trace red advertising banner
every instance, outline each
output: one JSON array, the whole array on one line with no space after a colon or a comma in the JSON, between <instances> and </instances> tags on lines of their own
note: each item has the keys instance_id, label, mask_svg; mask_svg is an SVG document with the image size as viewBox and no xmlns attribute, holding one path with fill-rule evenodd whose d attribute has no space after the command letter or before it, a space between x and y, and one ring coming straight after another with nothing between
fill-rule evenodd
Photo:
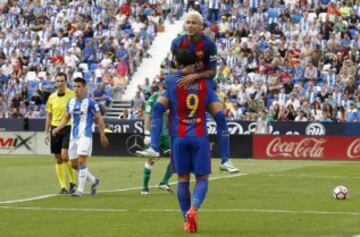
<instances>
[{"instance_id":1,"label":"red advertising banner","mask_svg":"<svg viewBox=\"0 0 360 237\"><path fill-rule=\"evenodd\" d=\"M253 155L254 159L290 159L294 160L299 159L324 160L360 160L360 138L355 136L288 136L258 135L253 135Z\"/></svg>"}]
</instances>

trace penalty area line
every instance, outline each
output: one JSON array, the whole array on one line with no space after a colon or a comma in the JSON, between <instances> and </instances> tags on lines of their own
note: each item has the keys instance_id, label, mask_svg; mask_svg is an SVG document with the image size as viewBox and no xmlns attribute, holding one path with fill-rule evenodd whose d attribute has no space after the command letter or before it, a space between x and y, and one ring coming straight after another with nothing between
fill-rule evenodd
<instances>
[{"instance_id":1,"label":"penalty area line","mask_svg":"<svg viewBox=\"0 0 360 237\"><path fill-rule=\"evenodd\" d=\"M39 200L46 199L58 196L62 196L64 195L56 194L47 194L49 195L44 195L28 198L20 199L5 201L0 202L0 206L2 204L11 204L27 202ZM131 191L135 190L139 190L143 187L140 186L139 187L135 187L116 189L102 190L98 190L98 193L103 193L122 192ZM248 175L247 173L238 173L240 174L235 174L220 176L213 177L209 177L209 180L218 180L238 177ZM158 186L156 185L152 185L154 186L150 186L150 188L155 188ZM169 183L172 185L177 183L176 181Z\"/></svg>"}]
</instances>

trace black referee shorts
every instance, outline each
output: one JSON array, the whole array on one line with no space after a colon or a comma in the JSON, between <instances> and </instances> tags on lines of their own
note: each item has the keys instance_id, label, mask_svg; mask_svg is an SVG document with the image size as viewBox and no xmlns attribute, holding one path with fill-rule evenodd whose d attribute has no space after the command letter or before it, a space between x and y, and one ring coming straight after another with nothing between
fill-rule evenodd
<instances>
[{"instance_id":1,"label":"black referee shorts","mask_svg":"<svg viewBox=\"0 0 360 237\"><path fill-rule=\"evenodd\" d=\"M62 149L67 149L69 148L70 134L71 130L71 126L66 126L55 135L57 136L51 136L50 149L52 154L60 154ZM55 128L57 127L55 126L51 126L51 131Z\"/></svg>"}]
</instances>

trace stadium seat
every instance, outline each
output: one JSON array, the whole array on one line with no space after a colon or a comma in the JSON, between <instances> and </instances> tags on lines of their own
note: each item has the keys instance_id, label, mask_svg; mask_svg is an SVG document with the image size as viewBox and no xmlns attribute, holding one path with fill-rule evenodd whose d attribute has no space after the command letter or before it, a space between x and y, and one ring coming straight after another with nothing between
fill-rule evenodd
<instances>
[{"instance_id":1,"label":"stadium seat","mask_svg":"<svg viewBox=\"0 0 360 237\"><path fill-rule=\"evenodd\" d=\"M98 64L96 63L92 63L91 65L90 63L89 71L92 73L94 73L97 68L98 68Z\"/></svg>"},{"instance_id":2,"label":"stadium seat","mask_svg":"<svg viewBox=\"0 0 360 237\"><path fill-rule=\"evenodd\" d=\"M87 84L92 82L92 77L91 73L88 72L84 72L83 75L83 77L87 83Z\"/></svg>"}]
</instances>

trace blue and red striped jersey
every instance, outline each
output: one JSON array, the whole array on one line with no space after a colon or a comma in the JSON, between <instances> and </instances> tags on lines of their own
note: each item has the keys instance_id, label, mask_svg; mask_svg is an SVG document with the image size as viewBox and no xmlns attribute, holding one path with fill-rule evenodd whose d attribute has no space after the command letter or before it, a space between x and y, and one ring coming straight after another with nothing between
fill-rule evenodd
<instances>
[{"instance_id":1,"label":"blue and red striped jersey","mask_svg":"<svg viewBox=\"0 0 360 237\"><path fill-rule=\"evenodd\" d=\"M167 97L170 101L169 130L171 137L201 137L207 135L206 122L206 108L211 102L219 100L217 96L210 86L211 80L201 79L194 82L186 87L177 87L176 82L181 78L181 74L169 74L166 79L166 91L163 96Z\"/></svg>"},{"instance_id":2,"label":"blue and red striped jersey","mask_svg":"<svg viewBox=\"0 0 360 237\"><path fill-rule=\"evenodd\" d=\"M187 48L195 52L197 59L197 70L200 72L204 71L209 69L216 68L217 62L217 49L215 44L211 38L204 34L201 34L200 39L198 42L194 43L188 40L188 39L187 35L182 35L173 40L171 46L171 51L175 56L176 49L181 48Z\"/></svg>"}]
</instances>

